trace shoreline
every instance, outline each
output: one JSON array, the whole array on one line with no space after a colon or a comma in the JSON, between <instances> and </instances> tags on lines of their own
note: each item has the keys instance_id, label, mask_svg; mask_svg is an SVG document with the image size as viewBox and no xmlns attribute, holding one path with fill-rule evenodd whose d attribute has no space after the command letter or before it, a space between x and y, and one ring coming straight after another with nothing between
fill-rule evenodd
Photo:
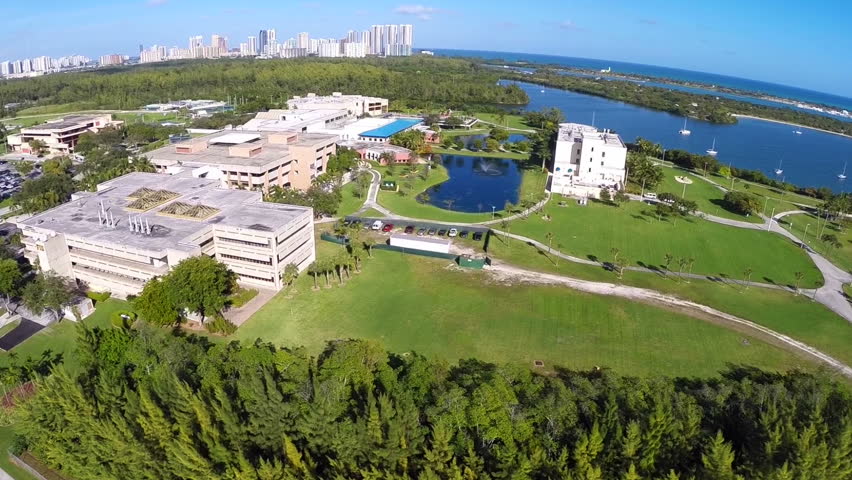
<instances>
[{"instance_id":1,"label":"shoreline","mask_svg":"<svg viewBox=\"0 0 852 480\"><path fill-rule=\"evenodd\" d=\"M741 114L730 114L737 119L742 118L751 119L775 123L788 125L802 128L806 129L830 134L852 139L852 135L845 134L828 130L808 126L786 121L765 118L756 116Z\"/></svg>"}]
</instances>

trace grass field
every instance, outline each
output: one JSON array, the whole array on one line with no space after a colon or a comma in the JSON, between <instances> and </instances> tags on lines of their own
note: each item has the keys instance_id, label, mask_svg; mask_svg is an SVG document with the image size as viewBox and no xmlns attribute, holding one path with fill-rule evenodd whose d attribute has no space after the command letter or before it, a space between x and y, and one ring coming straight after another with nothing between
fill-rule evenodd
<instances>
[{"instance_id":1,"label":"grass field","mask_svg":"<svg viewBox=\"0 0 852 480\"><path fill-rule=\"evenodd\" d=\"M815 250L822 254L837 266L847 271L852 271L852 232L848 227L843 229L839 223L830 221L823 227L824 221L813 214L792 214L781 218L778 223L804 241ZM841 246L835 249L822 240L822 235L835 235Z\"/></svg>"},{"instance_id":2,"label":"grass field","mask_svg":"<svg viewBox=\"0 0 852 480\"><path fill-rule=\"evenodd\" d=\"M669 253L676 258L694 258L693 273L721 276L726 275L736 279L742 278L747 267L752 270L751 280L770 283L791 284L795 281L794 272L800 271L806 273L801 287L820 285L822 276L804 252L791 242L777 234L726 226L693 217L658 221L649 206L641 202L630 202L619 207L592 202L582 208L570 199L565 207L558 206L559 196L555 196L544 210L552 217L548 222L539 215L511 222L511 232L522 235L547 243L546 233L554 233L553 246L562 245L559 250L579 257L608 261L613 261L612 247L620 250L619 255L628 260L630 265L659 266L664 263L665 254Z\"/></svg>"},{"instance_id":3,"label":"grass field","mask_svg":"<svg viewBox=\"0 0 852 480\"><path fill-rule=\"evenodd\" d=\"M663 181L653 190L659 193L664 192L672 193L697 203L699 211L724 218L761 224L762 220L759 216L746 216L727 210L723 201L725 193L717 187L697 175L684 170L668 167L662 167L664 174ZM675 176L685 176L694 182L687 185L684 193L684 185L675 180Z\"/></svg>"},{"instance_id":4,"label":"grass field","mask_svg":"<svg viewBox=\"0 0 852 480\"><path fill-rule=\"evenodd\" d=\"M37 106L22 109L16 112L16 116L24 116L48 114L76 113L96 109L97 105L92 103L82 102L75 102L73 103Z\"/></svg>"},{"instance_id":5,"label":"grass field","mask_svg":"<svg viewBox=\"0 0 852 480\"><path fill-rule=\"evenodd\" d=\"M380 341L388 349L399 352L413 351L450 360L473 357L488 361L530 363L542 359L548 367L557 364L573 368L610 367L623 374L711 375L730 363L744 363L772 369L805 366L807 362L760 341L723 328L662 309L623 300L579 293L564 288L493 284L485 272L459 271L448 267L448 262L376 250L362 272L343 286L311 291L311 277L302 276L291 299L280 293L236 332L236 338L250 342L259 337L279 344L304 345L315 355L328 340L343 338L366 338Z\"/></svg>"},{"instance_id":6,"label":"grass field","mask_svg":"<svg viewBox=\"0 0 852 480\"><path fill-rule=\"evenodd\" d=\"M655 274L627 271L622 280L618 280L615 274L598 266L582 265L566 261L519 241L492 236L489 245L489 256L511 264L538 271L559 274L588 280L627 284L676 295L755 322L805 342L847 363L852 365L852 325L820 304L804 296L782 291L753 287L745 289L735 280L716 282L708 280L692 280L688 282Z\"/></svg>"},{"instance_id":7,"label":"grass field","mask_svg":"<svg viewBox=\"0 0 852 480\"><path fill-rule=\"evenodd\" d=\"M478 113L474 115L481 120L500 125L509 129L512 129L526 131L535 130L534 128L527 125L522 116L506 114L503 122L499 122L496 114L484 113Z\"/></svg>"},{"instance_id":8,"label":"grass field","mask_svg":"<svg viewBox=\"0 0 852 480\"><path fill-rule=\"evenodd\" d=\"M189 123L190 119L175 112L159 112L157 113L119 113L112 115L115 119L124 121L127 123L153 123L158 124L164 122L176 122L178 123L185 122Z\"/></svg>"},{"instance_id":9,"label":"grass field","mask_svg":"<svg viewBox=\"0 0 852 480\"><path fill-rule=\"evenodd\" d=\"M11 352L17 354L19 358L25 358L29 356L39 356L44 351L49 350L54 353L58 353L62 355L65 365L74 371L79 365L73 351L75 346L76 337L75 322L64 320L46 328L13 349ZM99 303L94 313L84 320L87 325L91 326L110 327L110 314L115 311L128 308L127 303L120 300L111 299ZM8 361L9 353L0 352L0 366Z\"/></svg>"},{"instance_id":10,"label":"grass field","mask_svg":"<svg viewBox=\"0 0 852 480\"><path fill-rule=\"evenodd\" d=\"M353 181L343 186L341 190L342 199L337 211L337 216L345 216L353 214L362 207L366 199L366 192L361 196L356 195L357 184Z\"/></svg>"}]
</instances>

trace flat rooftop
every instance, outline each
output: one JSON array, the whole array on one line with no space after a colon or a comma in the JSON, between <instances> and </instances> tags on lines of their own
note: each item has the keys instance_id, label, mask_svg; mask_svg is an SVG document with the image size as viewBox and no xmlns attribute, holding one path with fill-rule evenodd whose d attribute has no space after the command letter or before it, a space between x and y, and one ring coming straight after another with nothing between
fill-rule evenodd
<instances>
[{"instance_id":1,"label":"flat rooftop","mask_svg":"<svg viewBox=\"0 0 852 480\"><path fill-rule=\"evenodd\" d=\"M356 100L363 100L369 102L382 102L386 100L382 98L357 95L341 95L316 96L317 95L294 98L287 101L288 105L307 105L315 103L347 103Z\"/></svg>"},{"instance_id":2,"label":"flat rooftop","mask_svg":"<svg viewBox=\"0 0 852 480\"><path fill-rule=\"evenodd\" d=\"M619 135L608 131L601 131L592 126L574 123L564 123L560 125L558 136L558 141L576 142L582 140L584 141L589 140L602 142L608 145L625 147L625 145Z\"/></svg>"},{"instance_id":3,"label":"flat rooftop","mask_svg":"<svg viewBox=\"0 0 852 480\"><path fill-rule=\"evenodd\" d=\"M421 123L422 123L422 119L398 119L388 124L378 128L360 133L361 137L382 138L387 138L397 133L401 132Z\"/></svg>"},{"instance_id":4,"label":"flat rooftop","mask_svg":"<svg viewBox=\"0 0 852 480\"><path fill-rule=\"evenodd\" d=\"M218 187L220 181L152 173L132 173L101 184L98 192L79 192L74 200L20 222L18 226L50 230L100 243L122 244L142 251L157 252L153 256L165 255L165 249L194 249L191 245L181 243L212 225L220 225L250 230L269 232L277 231L310 210L305 207L263 202L261 192L223 189ZM155 192L166 200L143 212L128 207L138 201L143 190ZM197 207L204 212L198 220L179 216L183 205ZM151 227L151 235L132 232L130 226L130 217ZM101 203L108 215L116 221L115 229L98 223Z\"/></svg>"},{"instance_id":5,"label":"flat rooftop","mask_svg":"<svg viewBox=\"0 0 852 480\"><path fill-rule=\"evenodd\" d=\"M75 116L68 116L58 120L50 121L46 123L25 128L24 130L63 130L80 126L84 124L92 122L95 118L99 118L103 116L73 115Z\"/></svg>"}]
</instances>

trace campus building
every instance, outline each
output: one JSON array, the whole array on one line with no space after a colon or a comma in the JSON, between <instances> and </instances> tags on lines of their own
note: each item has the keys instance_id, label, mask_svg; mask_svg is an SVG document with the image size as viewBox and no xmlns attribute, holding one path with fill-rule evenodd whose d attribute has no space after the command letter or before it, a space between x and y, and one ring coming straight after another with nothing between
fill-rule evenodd
<instances>
[{"instance_id":1,"label":"campus building","mask_svg":"<svg viewBox=\"0 0 852 480\"><path fill-rule=\"evenodd\" d=\"M554 167L551 192L562 194L597 198L602 188L622 188L625 178L627 148L620 136L607 130L601 131L592 126L573 123L560 124L554 156Z\"/></svg>"},{"instance_id":2,"label":"campus building","mask_svg":"<svg viewBox=\"0 0 852 480\"><path fill-rule=\"evenodd\" d=\"M8 144L15 151L25 153L34 153L29 143L34 140L40 140L45 143L50 153L65 154L72 152L79 138L83 133L90 132L96 133L107 127L121 125L123 121L114 121L109 113L102 115L79 115L69 116L42 124L21 129L20 133L8 136Z\"/></svg>"},{"instance_id":3,"label":"campus building","mask_svg":"<svg viewBox=\"0 0 852 480\"><path fill-rule=\"evenodd\" d=\"M313 213L311 208L263 202L261 192L221 189L218 180L147 173L132 173L99 185L96 192L81 192L74 195L71 201L18 223L27 258L34 263L37 259L41 269L80 281L97 291L109 291L120 297L139 294L147 280L166 273L183 259L199 255L213 256L237 275L240 283L248 286L276 290L282 289L281 274L287 265L293 264L303 271L315 258Z\"/></svg>"},{"instance_id":4,"label":"campus building","mask_svg":"<svg viewBox=\"0 0 852 480\"><path fill-rule=\"evenodd\" d=\"M318 96L313 93L308 93L305 97L295 96L291 99L287 101L288 108L292 110L345 110L349 116L361 117L364 116L379 116L388 113L389 103L388 99L358 95L344 95L339 92L333 92L332 95L324 96Z\"/></svg>"},{"instance_id":5,"label":"campus building","mask_svg":"<svg viewBox=\"0 0 852 480\"><path fill-rule=\"evenodd\" d=\"M268 191L271 186L288 187L306 191L318 176L326 171L329 158L336 152L336 136L324 134L293 132L262 132L241 130L220 132L163 147L145 154L160 173L217 180L226 188Z\"/></svg>"}]
</instances>

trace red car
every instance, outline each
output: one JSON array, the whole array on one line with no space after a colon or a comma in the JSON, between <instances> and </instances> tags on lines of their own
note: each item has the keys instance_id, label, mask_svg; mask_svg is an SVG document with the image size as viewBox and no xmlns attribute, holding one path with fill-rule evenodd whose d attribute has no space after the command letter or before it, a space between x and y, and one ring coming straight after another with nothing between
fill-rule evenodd
<instances>
[{"instance_id":1,"label":"red car","mask_svg":"<svg viewBox=\"0 0 852 480\"><path fill-rule=\"evenodd\" d=\"M386 232L391 232L394 227L394 224L392 224L388 223L387 225L386 223L382 229L382 232L388 233Z\"/></svg>"}]
</instances>

